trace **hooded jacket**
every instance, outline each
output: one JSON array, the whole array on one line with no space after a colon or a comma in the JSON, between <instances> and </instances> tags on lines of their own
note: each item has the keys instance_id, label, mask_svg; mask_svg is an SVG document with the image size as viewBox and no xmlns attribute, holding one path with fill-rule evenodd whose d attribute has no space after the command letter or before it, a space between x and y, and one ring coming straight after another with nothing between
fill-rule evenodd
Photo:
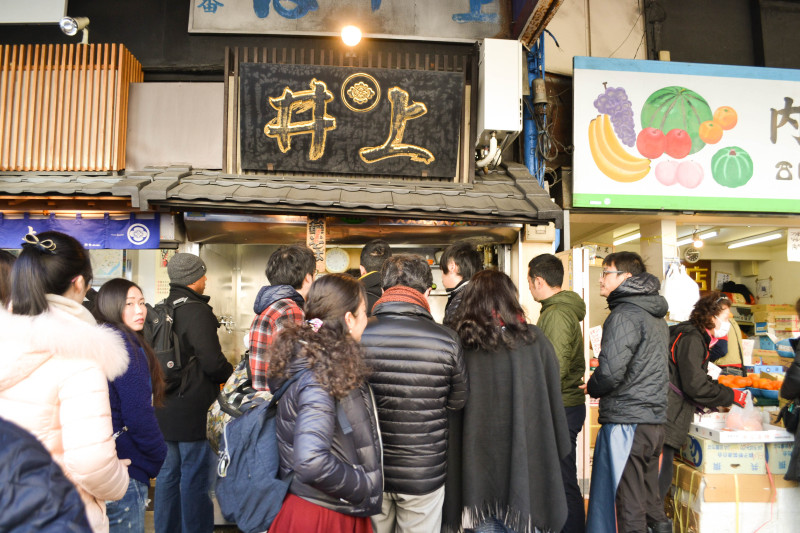
<instances>
[{"instance_id":1,"label":"hooded jacket","mask_svg":"<svg viewBox=\"0 0 800 533\"><path fill-rule=\"evenodd\" d=\"M97 326L90 313L79 304L61 296L47 295L49 310L37 316L13 315L0 309L0 416L17 424L35 435L78 489L93 531L106 532L109 526L105 511L105 500L118 500L124 496L129 482L128 470L116 453L109 401L108 382L123 374L128 366L127 352L120 338L112 330Z\"/></svg>"},{"instance_id":2,"label":"hooded jacket","mask_svg":"<svg viewBox=\"0 0 800 533\"><path fill-rule=\"evenodd\" d=\"M663 424L666 420L668 377L669 330L664 318L668 309L667 301L658 294L660 282L654 275L645 272L628 278L606 297L611 311L604 324L598 365L587 384L587 391L593 398L600 398L598 420L602 424Z\"/></svg>"},{"instance_id":3,"label":"hooded jacket","mask_svg":"<svg viewBox=\"0 0 800 533\"><path fill-rule=\"evenodd\" d=\"M328 509L354 516L369 516L380 513L383 489L382 452L374 399L368 385L364 385L351 391L340 403L350 429L345 432L339 419L336 399L321 386L312 370L307 372L288 388L278 405L276 428L280 458L280 475L283 480L294 472L289 491L294 494ZM295 359L291 364L288 378L307 367L307 359ZM287 378L269 378L271 390L277 390Z\"/></svg>"},{"instance_id":4,"label":"hooded jacket","mask_svg":"<svg viewBox=\"0 0 800 533\"><path fill-rule=\"evenodd\" d=\"M585 370L584 348L583 335L580 324L586 314L586 305L577 293L567 290L563 290L541 301L541 311L537 326L542 330L553 346L559 362L562 399L565 407L584 405L585 397L584 391L578 388L582 383Z\"/></svg>"},{"instance_id":5,"label":"hooded jacket","mask_svg":"<svg viewBox=\"0 0 800 533\"><path fill-rule=\"evenodd\" d=\"M262 286L255 300L253 309L256 315L251 325L249 335L249 346L250 352L249 361L253 388L259 391L268 390L267 379L268 362L267 349L271 343L274 336L287 325L303 323L304 315L303 308L305 303L303 297L292 287L287 285Z\"/></svg>"},{"instance_id":6,"label":"hooded jacket","mask_svg":"<svg viewBox=\"0 0 800 533\"><path fill-rule=\"evenodd\" d=\"M683 394L678 393L670 387L668 393L667 421L665 427L665 444L678 450L684 443L697 405L710 407L729 406L734 402L734 391L712 379L707 375L710 337L707 332L699 330L693 323L686 321L670 327L670 341L669 374L670 383Z\"/></svg>"},{"instance_id":7,"label":"hooded jacket","mask_svg":"<svg viewBox=\"0 0 800 533\"><path fill-rule=\"evenodd\" d=\"M418 495L429 494L444 484L447 464L448 410L458 410L464 406L468 393L467 373L460 344L455 332L434 322L430 313L420 305L408 302L387 301L378 303L360 341L365 349L365 360L372 370L369 380L375 394L384 448L385 491Z\"/></svg>"},{"instance_id":8,"label":"hooded jacket","mask_svg":"<svg viewBox=\"0 0 800 533\"><path fill-rule=\"evenodd\" d=\"M183 286L171 283L168 299L172 302L184 296L200 304L185 304L175 308L173 331L179 336L184 376L181 386L165 395L164 406L156 409L156 416L161 430L166 441L185 442L192 442L206 439L207 410L216 398L220 390L220 384L224 383L233 371L233 367L223 355L217 334L219 324L209 303L210 298Z\"/></svg>"}]
</instances>

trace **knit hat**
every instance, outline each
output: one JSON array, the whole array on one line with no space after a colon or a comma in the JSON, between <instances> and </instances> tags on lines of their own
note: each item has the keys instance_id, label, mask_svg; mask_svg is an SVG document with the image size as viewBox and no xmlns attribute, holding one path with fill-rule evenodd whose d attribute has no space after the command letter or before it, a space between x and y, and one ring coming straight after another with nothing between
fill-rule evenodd
<instances>
[{"instance_id":1,"label":"knit hat","mask_svg":"<svg viewBox=\"0 0 800 533\"><path fill-rule=\"evenodd\" d=\"M195 255L187 253L176 253L170 260L167 266L167 272L171 283L187 286L202 278L206 273L206 266L202 259Z\"/></svg>"}]
</instances>

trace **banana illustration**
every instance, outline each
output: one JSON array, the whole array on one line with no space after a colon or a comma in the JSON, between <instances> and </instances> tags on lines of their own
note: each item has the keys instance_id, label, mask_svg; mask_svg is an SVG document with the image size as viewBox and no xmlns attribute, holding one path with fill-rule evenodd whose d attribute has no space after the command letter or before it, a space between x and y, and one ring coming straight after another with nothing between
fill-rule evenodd
<instances>
[{"instance_id":1,"label":"banana illustration","mask_svg":"<svg viewBox=\"0 0 800 533\"><path fill-rule=\"evenodd\" d=\"M593 158L599 170L611 179L621 182L633 182L644 178L650 171L650 160L633 156L624 149L614 133L608 115L600 115L590 122L588 133L590 147Z\"/></svg>"}]
</instances>

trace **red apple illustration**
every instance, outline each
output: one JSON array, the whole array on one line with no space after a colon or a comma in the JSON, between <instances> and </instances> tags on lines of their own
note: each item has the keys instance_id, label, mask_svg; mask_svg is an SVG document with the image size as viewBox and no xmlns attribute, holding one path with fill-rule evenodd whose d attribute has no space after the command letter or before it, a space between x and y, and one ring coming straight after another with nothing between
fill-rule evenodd
<instances>
[{"instance_id":1,"label":"red apple illustration","mask_svg":"<svg viewBox=\"0 0 800 533\"><path fill-rule=\"evenodd\" d=\"M665 160L658 163L655 168L655 178L661 183L666 186L674 185L677 181L677 175L678 163L673 160Z\"/></svg>"},{"instance_id":2,"label":"red apple illustration","mask_svg":"<svg viewBox=\"0 0 800 533\"><path fill-rule=\"evenodd\" d=\"M702 182L704 176L704 172L700 164L693 161L683 161L678 165L676 173L677 181L686 188L694 189Z\"/></svg>"},{"instance_id":3,"label":"red apple illustration","mask_svg":"<svg viewBox=\"0 0 800 533\"><path fill-rule=\"evenodd\" d=\"M666 144L666 139L662 131L656 128L649 127L643 129L637 137L636 144L638 150L641 155L649 159L654 159L660 157L664 152Z\"/></svg>"},{"instance_id":4,"label":"red apple illustration","mask_svg":"<svg viewBox=\"0 0 800 533\"><path fill-rule=\"evenodd\" d=\"M669 131L666 135L666 145L665 152L672 157L676 159L681 159L689 155L692 147L692 139L686 131L682 129L677 128Z\"/></svg>"}]
</instances>

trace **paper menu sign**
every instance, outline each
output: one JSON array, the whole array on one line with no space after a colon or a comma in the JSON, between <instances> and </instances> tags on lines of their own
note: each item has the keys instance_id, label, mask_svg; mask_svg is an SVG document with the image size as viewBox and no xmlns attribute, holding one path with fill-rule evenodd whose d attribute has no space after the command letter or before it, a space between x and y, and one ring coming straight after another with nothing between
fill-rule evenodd
<instances>
[{"instance_id":1,"label":"paper menu sign","mask_svg":"<svg viewBox=\"0 0 800 533\"><path fill-rule=\"evenodd\" d=\"M742 361L744 366L752 366L752 358L755 341L754 339L741 339L742 351Z\"/></svg>"},{"instance_id":2,"label":"paper menu sign","mask_svg":"<svg viewBox=\"0 0 800 533\"><path fill-rule=\"evenodd\" d=\"M593 351L595 356L599 356L601 348L602 330L602 326L596 326L589 329L589 334L591 345Z\"/></svg>"}]
</instances>

